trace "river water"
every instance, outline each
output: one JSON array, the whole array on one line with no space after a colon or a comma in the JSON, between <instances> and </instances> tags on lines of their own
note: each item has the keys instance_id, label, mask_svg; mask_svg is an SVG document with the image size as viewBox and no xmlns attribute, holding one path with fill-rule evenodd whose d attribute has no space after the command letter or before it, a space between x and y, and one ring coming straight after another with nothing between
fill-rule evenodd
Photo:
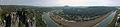
<instances>
[{"instance_id":1,"label":"river water","mask_svg":"<svg viewBox=\"0 0 120 27\"><path fill-rule=\"evenodd\" d=\"M107 26L111 21L112 19L115 15L116 11L114 12L105 19L99 23L94 26L96 27L107 27ZM49 16L50 16L49 13L49 12L45 14L44 18L46 22L48 27L61 27L53 21Z\"/></svg>"},{"instance_id":2,"label":"river water","mask_svg":"<svg viewBox=\"0 0 120 27\"><path fill-rule=\"evenodd\" d=\"M53 21L49 16L50 16L49 13L49 12L45 14L44 18L46 22L48 27L61 27Z\"/></svg>"},{"instance_id":3,"label":"river water","mask_svg":"<svg viewBox=\"0 0 120 27\"><path fill-rule=\"evenodd\" d=\"M115 15L116 13L116 11L114 12L101 22L94 26L97 27L107 27L107 26L111 21Z\"/></svg>"}]
</instances>

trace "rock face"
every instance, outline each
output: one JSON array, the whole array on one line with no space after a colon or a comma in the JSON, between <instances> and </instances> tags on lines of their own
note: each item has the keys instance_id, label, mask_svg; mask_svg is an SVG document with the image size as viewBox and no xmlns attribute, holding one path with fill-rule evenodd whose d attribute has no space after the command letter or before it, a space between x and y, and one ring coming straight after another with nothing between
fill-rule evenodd
<instances>
[{"instance_id":1,"label":"rock face","mask_svg":"<svg viewBox=\"0 0 120 27\"><path fill-rule=\"evenodd\" d=\"M11 14L11 27L18 27L19 23L19 16L18 18L16 12L11 12L10 16Z\"/></svg>"},{"instance_id":2,"label":"rock face","mask_svg":"<svg viewBox=\"0 0 120 27\"><path fill-rule=\"evenodd\" d=\"M36 22L34 13L30 13L30 12L26 10L26 11L21 12L19 11L15 12L11 12L7 14L5 14L5 16L4 20L0 20L0 27L36 27ZM31 16L31 14L32 14L32 15Z\"/></svg>"},{"instance_id":3,"label":"rock face","mask_svg":"<svg viewBox=\"0 0 120 27\"><path fill-rule=\"evenodd\" d=\"M5 27L6 26L6 22L3 21L5 20L0 20L0 27Z\"/></svg>"}]
</instances>

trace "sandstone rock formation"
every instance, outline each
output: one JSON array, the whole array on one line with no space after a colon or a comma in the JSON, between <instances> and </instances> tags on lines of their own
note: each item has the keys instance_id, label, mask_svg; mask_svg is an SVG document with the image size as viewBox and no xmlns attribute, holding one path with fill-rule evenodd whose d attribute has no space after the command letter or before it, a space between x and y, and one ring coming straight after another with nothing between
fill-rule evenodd
<instances>
[{"instance_id":1,"label":"sandstone rock formation","mask_svg":"<svg viewBox=\"0 0 120 27\"><path fill-rule=\"evenodd\" d=\"M35 18L36 18L34 14L35 13L30 13L30 11L28 10L24 10L26 11L23 11L19 12L21 11L11 12L7 14L5 14L5 17L2 21L0 18L0 27L36 27L36 22ZM32 16L31 17L31 15L32 15Z\"/></svg>"}]
</instances>

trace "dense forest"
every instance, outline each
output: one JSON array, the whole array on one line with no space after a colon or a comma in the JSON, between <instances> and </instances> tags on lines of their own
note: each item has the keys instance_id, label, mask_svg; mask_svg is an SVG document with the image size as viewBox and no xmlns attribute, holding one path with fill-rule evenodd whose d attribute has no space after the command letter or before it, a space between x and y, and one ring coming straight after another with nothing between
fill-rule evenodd
<instances>
[{"instance_id":1,"label":"dense forest","mask_svg":"<svg viewBox=\"0 0 120 27\"><path fill-rule=\"evenodd\" d=\"M28 24L24 22L26 21L23 21L23 19L25 19L27 17L33 17L34 16L35 18L36 23L36 27L47 27L47 26L43 18L43 14L48 13L46 12L50 12L56 10L58 11L53 12L54 14L54 16L59 16L67 20L81 21L86 21L93 20L100 17L105 15L110 12L117 10L117 8L113 7L97 6L93 7L95 6L89 7L71 7L67 6L63 7L43 7L35 6L31 6L17 5L0 5L0 9L1 7L0 12L0 19L3 19L2 16L3 18L6 13L14 12L17 12L18 16L22 18L22 20L20 18L20 22L21 20L20 24L22 27L23 24L21 23ZM25 15L21 15L21 14L27 12L24 10L29 10L28 13L28 15L30 11L30 15L26 16ZM2 8L2 12L1 10ZM34 14L34 15L33 15L33 14Z\"/></svg>"},{"instance_id":2,"label":"dense forest","mask_svg":"<svg viewBox=\"0 0 120 27\"><path fill-rule=\"evenodd\" d=\"M81 21L85 20L84 21L92 20L100 17L112 11L114 11L118 9L114 7L104 7L100 6L102 7L93 7L81 8L75 8L67 7L63 9L60 9L63 11L58 13L59 12L57 12L53 14L58 15L64 18L65 19L70 20Z\"/></svg>"},{"instance_id":3,"label":"dense forest","mask_svg":"<svg viewBox=\"0 0 120 27\"><path fill-rule=\"evenodd\" d=\"M54 9L47 7L43 7L31 6L18 5L0 5L1 10L2 8L2 13L0 14L3 14L11 12L17 12L17 11L20 13L18 14L23 14L18 11L19 10L22 9L23 9L23 8L28 10L33 13L34 13L35 16L34 16L36 20L36 27L47 27L44 21L42 15L44 14L42 13L48 12L54 10ZM24 17L26 17L22 15L21 17L20 15L21 18ZM31 17L33 16L28 16ZM21 11L22 11L23 10L21 10ZM23 20L24 19L22 19L22 20Z\"/></svg>"}]
</instances>

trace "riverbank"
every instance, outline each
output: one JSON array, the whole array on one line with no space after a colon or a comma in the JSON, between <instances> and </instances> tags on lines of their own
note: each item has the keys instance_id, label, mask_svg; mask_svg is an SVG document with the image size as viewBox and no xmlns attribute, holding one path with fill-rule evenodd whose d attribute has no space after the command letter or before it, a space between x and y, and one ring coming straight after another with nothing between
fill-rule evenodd
<instances>
[{"instance_id":1,"label":"riverbank","mask_svg":"<svg viewBox=\"0 0 120 27\"><path fill-rule=\"evenodd\" d=\"M78 22L70 21L63 19L61 19L57 17L54 18L55 21L63 25L70 27L92 27L98 23L100 22L111 14L113 13L111 12L109 12L109 13L101 17L94 20L82 22Z\"/></svg>"},{"instance_id":2,"label":"riverbank","mask_svg":"<svg viewBox=\"0 0 120 27\"><path fill-rule=\"evenodd\" d=\"M43 17L44 15L43 14L45 13L40 14L42 13L36 12L37 17L36 15L37 18L36 19L36 24L37 22L36 27L47 27L47 25Z\"/></svg>"},{"instance_id":3,"label":"riverbank","mask_svg":"<svg viewBox=\"0 0 120 27\"><path fill-rule=\"evenodd\" d=\"M115 27L115 24L117 20L118 14L120 11L118 11L120 10L116 11L116 13L112 20L111 21L107 26L108 27Z\"/></svg>"},{"instance_id":4,"label":"riverbank","mask_svg":"<svg viewBox=\"0 0 120 27\"><path fill-rule=\"evenodd\" d=\"M46 27L48 27L48 26L44 19L45 13L45 11L42 15L42 22L43 20L46 25Z\"/></svg>"},{"instance_id":5,"label":"riverbank","mask_svg":"<svg viewBox=\"0 0 120 27\"><path fill-rule=\"evenodd\" d=\"M102 21L96 25L94 26L97 27L107 27L107 26L111 21L115 15L116 11L115 12L111 12L113 13L107 17Z\"/></svg>"},{"instance_id":6,"label":"riverbank","mask_svg":"<svg viewBox=\"0 0 120 27\"><path fill-rule=\"evenodd\" d=\"M49 12L44 15L44 19L48 27L61 27L53 21L49 16L50 16L49 13Z\"/></svg>"},{"instance_id":7,"label":"riverbank","mask_svg":"<svg viewBox=\"0 0 120 27\"><path fill-rule=\"evenodd\" d=\"M54 17L53 14L52 15L50 11L50 17L57 25L58 23L60 27L69 27L62 24L59 22L58 21L62 19L56 18Z\"/></svg>"}]
</instances>

